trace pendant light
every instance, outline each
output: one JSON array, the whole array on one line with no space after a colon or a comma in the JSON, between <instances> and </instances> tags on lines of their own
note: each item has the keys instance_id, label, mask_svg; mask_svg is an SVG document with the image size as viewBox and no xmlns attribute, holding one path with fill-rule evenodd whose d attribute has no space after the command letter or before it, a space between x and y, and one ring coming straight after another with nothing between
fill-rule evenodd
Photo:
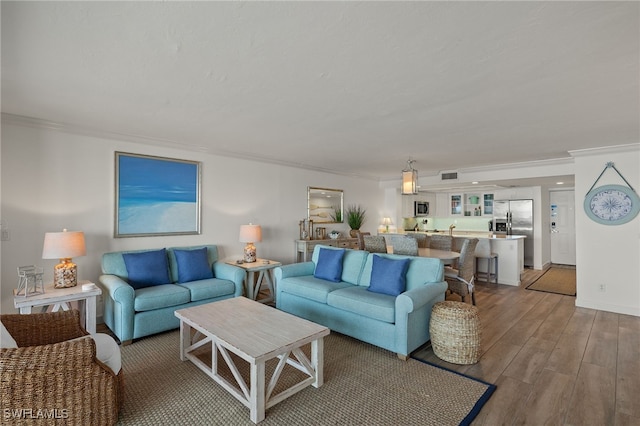
<instances>
[{"instance_id":1,"label":"pendant light","mask_svg":"<svg viewBox=\"0 0 640 426\"><path fill-rule=\"evenodd\" d=\"M407 168L402 171L402 178L401 195L414 195L418 193L417 188L418 188L417 183L418 178L417 171L412 166L415 160L408 159L407 162Z\"/></svg>"}]
</instances>

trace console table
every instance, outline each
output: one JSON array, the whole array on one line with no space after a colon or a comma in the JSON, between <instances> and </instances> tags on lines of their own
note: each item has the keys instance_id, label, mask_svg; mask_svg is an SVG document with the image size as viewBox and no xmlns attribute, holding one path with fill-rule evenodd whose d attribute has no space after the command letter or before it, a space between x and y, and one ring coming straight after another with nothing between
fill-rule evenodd
<instances>
[{"instance_id":1,"label":"console table","mask_svg":"<svg viewBox=\"0 0 640 426\"><path fill-rule=\"evenodd\" d=\"M304 262L309 261L316 245L324 245L334 247L355 249L359 249L359 242L357 238L342 238L338 239L307 240L295 240L295 256L296 262Z\"/></svg>"}]
</instances>

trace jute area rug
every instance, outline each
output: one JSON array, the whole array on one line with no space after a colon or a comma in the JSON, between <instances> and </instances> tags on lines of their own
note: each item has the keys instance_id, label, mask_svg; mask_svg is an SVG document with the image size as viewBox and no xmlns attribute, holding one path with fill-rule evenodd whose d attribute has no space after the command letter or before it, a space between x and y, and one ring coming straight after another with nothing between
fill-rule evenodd
<instances>
[{"instance_id":1,"label":"jute area rug","mask_svg":"<svg viewBox=\"0 0 640 426\"><path fill-rule=\"evenodd\" d=\"M325 337L324 384L319 388L308 387L268 409L262 425L457 425L470 423L496 387L413 359L406 361L399 360L395 354L337 333ZM121 349L125 374L125 388L124 405L119 418L119 425L251 425L249 410L189 361L182 362L179 358L179 331L172 331L142 339ZM281 379L293 378L298 372L287 365ZM275 364L267 364L268 375L273 369Z\"/></svg>"},{"instance_id":2,"label":"jute area rug","mask_svg":"<svg viewBox=\"0 0 640 426\"><path fill-rule=\"evenodd\" d=\"M575 296L576 294L576 272L575 268L571 267L552 266L543 273L538 279L525 288L532 290Z\"/></svg>"}]
</instances>

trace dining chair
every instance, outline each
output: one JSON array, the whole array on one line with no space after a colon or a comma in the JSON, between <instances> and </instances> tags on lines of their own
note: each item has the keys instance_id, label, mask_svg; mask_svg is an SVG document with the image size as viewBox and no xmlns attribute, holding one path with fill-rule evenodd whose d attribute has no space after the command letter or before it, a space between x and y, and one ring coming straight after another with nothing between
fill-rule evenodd
<instances>
[{"instance_id":1,"label":"dining chair","mask_svg":"<svg viewBox=\"0 0 640 426\"><path fill-rule=\"evenodd\" d=\"M467 239L463 242L458 261L457 269L450 267L445 267L445 279L448 284L448 290L452 293L458 294L461 298L463 302L466 302L467 297L471 295L471 301L474 306L476 304L474 291L475 269L475 250L478 243L478 238Z\"/></svg>"},{"instance_id":2,"label":"dining chair","mask_svg":"<svg viewBox=\"0 0 640 426\"><path fill-rule=\"evenodd\" d=\"M463 237L452 237L452 240L451 251L455 251L459 253L461 252L463 244L469 238Z\"/></svg>"},{"instance_id":3,"label":"dining chair","mask_svg":"<svg viewBox=\"0 0 640 426\"><path fill-rule=\"evenodd\" d=\"M452 237L447 235L440 235L436 234L430 236L429 245L430 243L430 248L442 250L451 251L452 247Z\"/></svg>"},{"instance_id":4,"label":"dining chair","mask_svg":"<svg viewBox=\"0 0 640 426\"><path fill-rule=\"evenodd\" d=\"M403 236L398 238L393 238L391 241L391 245L393 248L393 253L396 254L414 256L418 256L419 252L418 247L418 240L410 236Z\"/></svg>"},{"instance_id":5,"label":"dining chair","mask_svg":"<svg viewBox=\"0 0 640 426\"><path fill-rule=\"evenodd\" d=\"M385 240L384 236L377 236L365 235L363 238L364 251L365 250L371 253L387 253L387 249Z\"/></svg>"},{"instance_id":6,"label":"dining chair","mask_svg":"<svg viewBox=\"0 0 640 426\"><path fill-rule=\"evenodd\" d=\"M364 250L365 248L363 236L369 236L370 234L370 232L362 232L358 231L357 236L360 250Z\"/></svg>"},{"instance_id":7,"label":"dining chair","mask_svg":"<svg viewBox=\"0 0 640 426\"><path fill-rule=\"evenodd\" d=\"M418 242L418 247L421 248L428 248L430 247L429 242L429 237L427 234L419 233L408 233L405 235L415 238Z\"/></svg>"}]
</instances>

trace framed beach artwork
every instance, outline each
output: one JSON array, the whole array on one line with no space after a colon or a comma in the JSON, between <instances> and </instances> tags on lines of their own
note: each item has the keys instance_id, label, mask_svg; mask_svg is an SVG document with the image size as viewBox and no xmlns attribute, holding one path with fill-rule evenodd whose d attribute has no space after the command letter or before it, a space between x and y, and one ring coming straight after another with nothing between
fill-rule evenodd
<instances>
[{"instance_id":1,"label":"framed beach artwork","mask_svg":"<svg viewBox=\"0 0 640 426\"><path fill-rule=\"evenodd\" d=\"M115 216L115 237L128 237L200 234L200 185L201 163L199 162L119 152L115 152L116 201Z\"/></svg>"}]
</instances>

